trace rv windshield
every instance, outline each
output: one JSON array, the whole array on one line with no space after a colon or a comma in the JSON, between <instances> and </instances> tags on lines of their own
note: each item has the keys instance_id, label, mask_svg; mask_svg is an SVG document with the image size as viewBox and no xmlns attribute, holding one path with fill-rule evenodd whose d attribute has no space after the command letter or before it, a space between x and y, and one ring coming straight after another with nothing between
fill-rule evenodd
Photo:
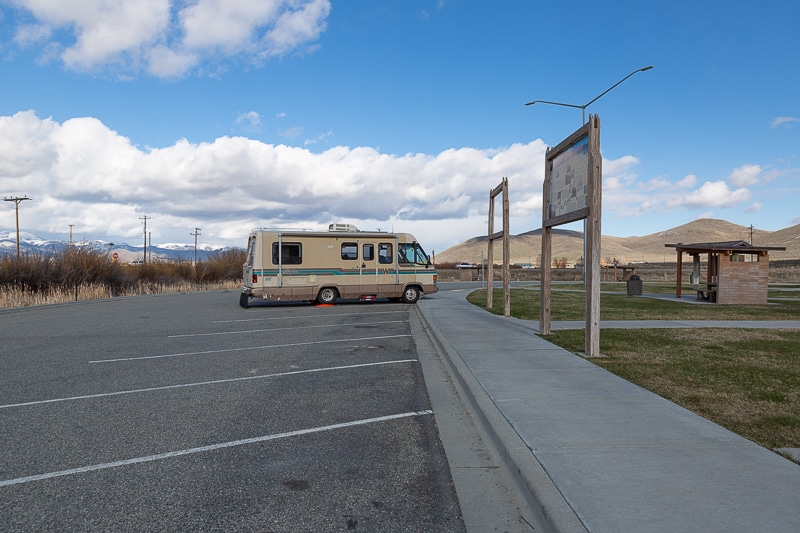
<instances>
[{"instance_id":1,"label":"rv windshield","mask_svg":"<svg viewBox=\"0 0 800 533\"><path fill-rule=\"evenodd\" d=\"M417 243L400 243L398 249L398 261L402 264L408 264L410 263L426 265L430 262L422 247Z\"/></svg>"}]
</instances>

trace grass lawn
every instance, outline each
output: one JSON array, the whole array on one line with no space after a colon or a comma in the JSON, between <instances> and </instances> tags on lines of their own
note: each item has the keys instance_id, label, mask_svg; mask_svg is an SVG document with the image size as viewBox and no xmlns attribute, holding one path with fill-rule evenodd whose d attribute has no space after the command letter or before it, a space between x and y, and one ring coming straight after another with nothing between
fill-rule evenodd
<instances>
[{"instance_id":1,"label":"grass lawn","mask_svg":"<svg viewBox=\"0 0 800 533\"><path fill-rule=\"evenodd\" d=\"M600 329L600 352L607 357L588 359L615 374L674 402L763 446L770 448L800 448L800 330L726 329L703 328L699 329ZM795 293L798 297L792 300L778 300L765 306L735 306L697 305L612 294L601 294L601 319L634 320L652 319L691 320L800 320L800 293ZM552 320L583 320L585 301L582 285L567 286L555 285L552 294ZM511 289L511 316L538 321L539 290ZM584 352L584 330L556 331L544 338L574 353ZM478 306L485 307L486 291L478 290L469 295L468 300ZM493 313L502 314L502 290L495 290Z\"/></svg>"}]
</instances>

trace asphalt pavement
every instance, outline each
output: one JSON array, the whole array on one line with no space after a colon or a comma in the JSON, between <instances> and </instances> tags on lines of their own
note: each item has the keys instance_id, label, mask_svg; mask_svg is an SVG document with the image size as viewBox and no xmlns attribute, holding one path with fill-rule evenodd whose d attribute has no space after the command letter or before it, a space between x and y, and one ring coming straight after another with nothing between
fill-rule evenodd
<instances>
[{"instance_id":1,"label":"asphalt pavement","mask_svg":"<svg viewBox=\"0 0 800 533\"><path fill-rule=\"evenodd\" d=\"M775 452L762 447L629 382L535 335L539 323L491 315L464 300L471 289L459 284L442 284L439 293L421 299L417 305L421 320L488 430L530 511L551 531L629 532L724 531L797 531L800 523L800 466ZM601 327L771 327L800 328L800 321L774 322L694 322L616 321L601 323ZM583 323L552 323L551 329L583 328Z\"/></svg>"},{"instance_id":2,"label":"asphalt pavement","mask_svg":"<svg viewBox=\"0 0 800 533\"><path fill-rule=\"evenodd\" d=\"M353 304L320 307L299 303L257 303L245 310L238 305L238 292L210 291L102 299L0 311L0 532L159 532L163 531L286 532L353 531L464 532L450 470L432 413L409 322L411 306L399 303Z\"/></svg>"}]
</instances>

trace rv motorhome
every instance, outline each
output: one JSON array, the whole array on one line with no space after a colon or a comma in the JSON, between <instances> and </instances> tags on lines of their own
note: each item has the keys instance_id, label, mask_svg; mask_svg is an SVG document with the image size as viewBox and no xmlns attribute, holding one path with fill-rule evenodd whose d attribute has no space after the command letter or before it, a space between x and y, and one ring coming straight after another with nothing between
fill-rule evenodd
<instances>
[{"instance_id":1,"label":"rv motorhome","mask_svg":"<svg viewBox=\"0 0 800 533\"><path fill-rule=\"evenodd\" d=\"M246 262L243 266L243 287L240 297L240 306L248 308L249 299L315 301L322 304L334 304L338 298L370 300L382 298L414 304L423 293L430 294L437 292L437 274L428 257L413 235L405 233L364 232L349 224L331 224L328 231L276 230L256 229L249 234Z\"/></svg>"}]
</instances>

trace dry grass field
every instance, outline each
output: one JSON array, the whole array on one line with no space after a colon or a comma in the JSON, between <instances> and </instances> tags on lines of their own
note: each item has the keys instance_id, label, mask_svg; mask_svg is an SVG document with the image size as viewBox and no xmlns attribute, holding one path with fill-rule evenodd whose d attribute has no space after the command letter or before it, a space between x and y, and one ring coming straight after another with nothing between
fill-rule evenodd
<instances>
[{"instance_id":1,"label":"dry grass field","mask_svg":"<svg viewBox=\"0 0 800 533\"><path fill-rule=\"evenodd\" d=\"M132 265L113 261L106 253L77 248L62 253L50 255L24 255L19 258L7 255L0 258L0 309L6 309L92 299L158 293L239 288L241 284L241 270L244 259L244 250L233 250L219 253L195 265L188 261L164 262L153 262L142 265Z\"/></svg>"}]
</instances>

